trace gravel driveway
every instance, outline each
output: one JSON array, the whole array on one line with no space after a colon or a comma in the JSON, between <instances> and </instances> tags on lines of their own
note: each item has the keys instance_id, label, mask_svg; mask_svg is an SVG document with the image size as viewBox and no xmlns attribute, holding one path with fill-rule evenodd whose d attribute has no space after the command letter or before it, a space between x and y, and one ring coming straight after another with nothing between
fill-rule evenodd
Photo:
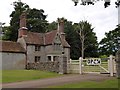
<instances>
[{"instance_id":1,"label":"gravel driveway","mask_svg":"<svg viewBox=\"0 0 120 90\"><path fill-rule=\"evenodd\" d=\"M2 88L45 88L50 86L61 85L68 83L72 83L86 81L100 81L112 78L115 78L113 77L109 77L109 75L104 75L106 74L102 75L104 74L86 74L82 75L76 74L69 74L71 75L66 75L58 77L45 79L34 80L30 81L26 81L20 82L10 83L2 84Z\"/></svg>"}]
</instances>

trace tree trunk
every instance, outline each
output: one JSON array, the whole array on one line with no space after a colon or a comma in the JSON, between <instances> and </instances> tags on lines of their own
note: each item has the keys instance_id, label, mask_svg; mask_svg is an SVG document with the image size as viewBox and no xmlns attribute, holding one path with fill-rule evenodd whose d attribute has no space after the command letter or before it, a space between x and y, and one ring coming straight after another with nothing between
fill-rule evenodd
<instances>
[{"instance_id":1,"label":"tree trunk","mask_svg":"<svg viewBox=\"0 0 120 90\"><path fill-rule=\"evenodd\" d=\"M82 41L82 51L81 49L82 58L84 58L84 41Z\"/></svg>"},{"instance_id":2,"label":"tree trunk","mask_svg":"<svg viewBox=\"0 0 120 90\"><path fill-rule=\"evenodd\" d=\"M82 54L82 58L84 58L84 36L81 41L82 45L81 54Z\"/></svg>"}]
</instances>

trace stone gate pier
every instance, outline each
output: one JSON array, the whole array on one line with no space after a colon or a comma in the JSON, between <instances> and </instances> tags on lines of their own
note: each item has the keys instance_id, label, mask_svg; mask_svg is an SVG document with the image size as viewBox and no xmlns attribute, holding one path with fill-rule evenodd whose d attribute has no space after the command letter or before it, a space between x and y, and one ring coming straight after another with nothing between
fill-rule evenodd
<instances>
[{"instance_id":1,"label":"stone gate pier","mask_svg":"<svg viewBox=\"0 0 120 90\"><path fill-rule=\"evenodd\" d=\"M118 78L120 78L120 48L116 54L116 69L117 71L116 76Z\"/></svg>"}]
</instances>

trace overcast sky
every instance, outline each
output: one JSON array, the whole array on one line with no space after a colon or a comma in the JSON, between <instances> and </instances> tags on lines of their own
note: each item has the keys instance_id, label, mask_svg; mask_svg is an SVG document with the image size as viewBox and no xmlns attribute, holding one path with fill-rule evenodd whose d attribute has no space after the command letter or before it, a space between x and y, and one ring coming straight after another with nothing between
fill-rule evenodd
<instances>
[{"instance_id":1,"label":"overcast sky","mask_svg":"<svg viewBox=\"0 0 120 90\"><path fill-rule=\"evenodd\" d=\"M32 8L42 9L44 10L46 15L48 15L47 19L46 20L50 21L48 22L56 21L59 16L59 18L63 17L70 21L74 22L72 23L77 23L81 21L82 20L86 20L90 22L95 29L94 30L98 38L98 42L99 41L104 37L105 37L105 32L109 32L111 30L115 29L117 24L118 24L118 11L115 7L115 6L114 2L117 0L110 0L112 1L112 5L105 9L104 6L103 2L98 2L94 5L87 6L83 6L79 5L75 7L73 2L71 1L73 0L20 0L23 2L29 5L31 9ZM0 18L0 22L3 22L7 24L5 25L9 25L10 18L9 16L14 9L12 3L17 0L1 0L0 5L0 12L1 10Z\"/></svg>"}]
</instances>

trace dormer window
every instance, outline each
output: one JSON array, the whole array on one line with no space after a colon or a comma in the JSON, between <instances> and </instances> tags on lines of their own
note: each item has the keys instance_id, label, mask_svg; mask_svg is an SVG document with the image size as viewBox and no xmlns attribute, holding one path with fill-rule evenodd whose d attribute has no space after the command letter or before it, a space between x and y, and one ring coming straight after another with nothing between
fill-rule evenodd
<instances>
[{"instance_id":1,"label":"dormer window","mask_svg":"<svg viewBox=\"0 0 120 90\"><path fill-rule=\"evenodd\" d=\"M35 45L35 51L41 51L41 46L39 45Z\"/></svg>"}]
</instances>

